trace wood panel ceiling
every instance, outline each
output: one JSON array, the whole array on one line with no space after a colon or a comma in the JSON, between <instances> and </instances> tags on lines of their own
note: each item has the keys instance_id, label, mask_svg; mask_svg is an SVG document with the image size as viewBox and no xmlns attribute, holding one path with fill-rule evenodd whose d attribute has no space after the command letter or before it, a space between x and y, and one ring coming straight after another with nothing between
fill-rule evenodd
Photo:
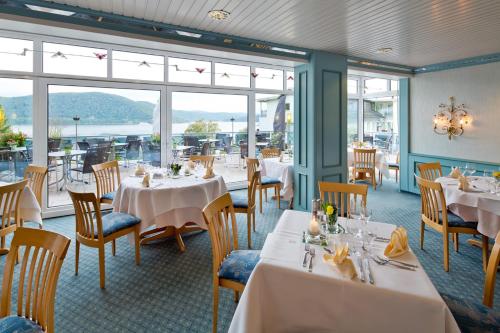
<instances>
[{"instance_id":1,"label":"wood panel ceiling","mask_svg":"<svg viewBox=\"0 0 500 333\"><path fill-rule=\"evenodd\" d=\"M220 33L279 43L294 46L320 50L417 67L430 64L500 52L500 1L494 0L273 0L69 0L51 1L100 11ZM232 14L226 21L214 21L206 15L210 9L224 9ZM378 48L393 48L390 54L377 54Z\"/></svg>"}]
</instances>

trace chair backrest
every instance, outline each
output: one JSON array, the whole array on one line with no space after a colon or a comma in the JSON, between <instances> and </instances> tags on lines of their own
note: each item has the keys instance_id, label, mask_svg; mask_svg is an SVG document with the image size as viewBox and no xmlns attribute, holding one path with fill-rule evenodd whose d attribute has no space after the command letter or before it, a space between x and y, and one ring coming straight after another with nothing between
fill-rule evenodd
<instances>
[{"instance_id":1,"label":"chair backrest","mask_svg":"<svg viewBox=\"0 0 500 333\"><path fill-rule=\"evenodd\" d=\"M24 172L24 179L28 181L27 186L31 188L34 193L37 200L40 206L42 206L42 194L44 181L46 176L48 172L48 168L45 166L39 166L30 164L26 168Z\"/></svg>"},{"instance_id":2,"label":"chair backrest","mask_svg":"<svg viewBox=\"0 0 500 333\"><path fill-rule=\"evenodd\" d=\"M238 249L238 236L236 220L233 205L230 194L226 193L208 204L203 210L203 216L208 229L211 241L211 245L213 258L213 267L214 279L217 279L217 272L218 272L222 262L232 251Z\"/></svg>"},{"instance_id":3,"label":"chair backrest","mask_svg":"<svg viewBox=\"0 0 500 333\"><path fill-rule=\"evenodd\" d=\"M39 324L45 332L54 332L54 302L58 277L70 243L70 239L64 236L53 232L31 228L18 228L14 234L4 268L0 312L0 317L10 316L11 312L11 298L14 279L14 269L19 253L24 253L20 262L17 292L17 315L27 318Z\"/></svg>"},{"instance_id":4,"label":"chair backrest","mask_svg":"<svg viewBox=\"0 0 500 333\"><path fill-rule=\"evenodd\" d=\"M245 141L239 141L240 153L240 157L243 158L248 157L248 143Z\"/></svg>"},{"instance_id":5,"label":"chair backrest","mask_svg":"<svg viewBox=\"0 0 500 333\"><path fill-rule=\"evenodd\" d=\"M127 143L131 141L139 141L139 136L137 135L127 135L125 141Z\"/></svg>"},{"instance_id":6,"label":"chair backrest","mask_svg":"<svg viewBox=\"0 0 500 333\"><path fill-rule=\"evenodd\" d=\"M230 136L225 136L223 139L223 146L226 153L230 154L232 151L232 137Z\"/></svg>"},{"instance_id":7,"label":"chair backrest","mask_svg":"<svg viewBox=\"0 0 500 333\"><path fill-rule=\"evenodd\" d=\"M184 145L187 146L191 146L198 147L199 145L199 139L197 137L193 136L184 136Z\"/></svg>"},{"instance_id":8,"label":"chair backrest","mask_svg":"<svg viewBox=\"0 0 500 333\"><path fill-rule=\"evenodd\" d=\"M353 149L354 155L354 169L358 171L367 170L373 170L375 167L376 149L371 149L355 148Z\"/></svg>"},{"instance_id":9,"label":"chair backrest","mask_svg":"<svg viewBox=\"0 0 500 333\"><path fill-rule=\"evenodd\" d=\"M440 162L433 162L431 163L421 163L417 165L420 177L425 179L428 180L433 181L437 178L442 176L442 168Z\"/></svg>"},{"instance_id":10,"label":"chair backrest","mask_svg":"<svg viewBox=\"0 0 500 333\"><path fill-rule=\"evenodd\" d=\"M281 152L279 148L265 148L261 150L262 156L264 158L273 158L280 157Z\"/></svg>"},{"instance_id":11,"label":"chair backrest","mask_svg":"<svg viewBox=\"0 0 500 333\"><path fill-rule=\"evenodd\" d=\"M440 215L442 215L442 225L446 234L448 227L448 217L446 209L446 202L441 184L440 183L425 179L415 175L416 181L421 194L421 215L423 222L430 223L440 224ZM440 214L441 208L442 208L444 213Z\"/></svg>"},{"instance_id":12,"label":"chair backrest","mask_svg":"<svg viewBox=\"0 0 500 333\"><path fill-rule=\"evenodd\" d=\"M357 204L357 195L361 196L361 203L363 207L366 207L368 190L368 185L364 184L353 184L329 182L318 182L321 202L327 201L330 203L335 203L338 209L339 216L344 216L351 217L351 210L358 207L351 207L351 197Z\"/></svg>"},{"instance_id":13,"label":"chair backrest","mask_svg":"<svg viewBox=\"0 0 500 333\"><path fill-rule=\"evenodd\" d=\"M247 179L249 183L251 182L253 174L259 170L259 160L256 158L248 158L247 156L246 160L247 172Z\"/></svg>"},{"instance_id":14,"label":"chair backrest","mask_svg":"<svg viewBox=\"0 0 500 333\"><path fill-rule=\"evenodd\" d=\"M91 241L98 241L103 239L102 217L97 199L94 193L79 193L68 190L74 206L76 223L76 234ZM94 211L95 213L95 220L94 217Z\"/></svg>"},{"instance_id":15,"label":"chair backrest","mask_svg":"<svg viewBox=\"0 0 500 333\"><path fill-rule=\"evenodd\" d=\"M104 194L116 191L121 181L120 177L120 173L118 161L114 160L115 161L104 162L106 163L97 164L92 166L93 172L96 180L97 190L97 198L101 198Z\"/></svg>"},{"instance_id":16,"label":"chair backrest","mask_svg":"<svg viewBox=\"0 0 500 333\"><path fill-rule=\"evenodd\" d=\"M141 143L141 141L139 140L131 140L127 142L128 144L126 148L126 158L129 159L137 159L139 158L139 154Z\"/></svg>"},{"instance_id":17,"label":"chair backrest","mask_svg":"<svg viewBox=\"0 0 500 333\"><path fill-rule=\"evenodd\" d=\"M208 142L204 142L202 146L201 153L201 155L205 156L209 155L210 149L210 143Z\"/></svg>"},{"instance_id":18,"label":"chair backrest","mask_svg":"<svg viewBox=\"0 0 500 333\"><path fill-rule=\"evenodd\" d=\"M500 231L496 237L494 245L489 258L486 274L484 292L483 300L483 304L489 307L493 307L494 291L496 280L497 269L500 262Z\"/></svg>"},{"instance_id":19,"label":"chair backrest","mask_svg":"<svg viewBox=\"0 0 500 333\"><path fill-rule=\"evenodd\" d=\"M189 158L189 160L194 162L199 161L200 161L202 165L206 168L211 167L213 167L215 157L211 155L202 156L196 155L191 155Z\"/></svg>"},{"instance_id":20,"label":"chair backrest","mask_svg":"<svg viewBox=\"0 0 500 333\"><path fill-rule=\"evenodd\" d=\"M255 171L252 175L250 179L250 181L248 185L248 208L251 209L255 207L256 203L256 192L257 186L260 182L260 171Z\"/></svg>"},{"instance_id":21,"label":"chair backrest","mask_svg":"<svg viewBox=\"0 0 500 333\"><path fill-rule=\"evenodd\" d=\"M19 182L6 185L0 186L0 205L2 212L0 230L10 228L13 220L15 223L15 225L20 226L20 217L19 208L20 198L23 191L28 182L27 179Z\"/></svg>"},{"instance_id":22,"label":"chair backrest","mask_svg":"<svg viewBox=\"0 0 500 333\"><path fill-rule=\"evenodd\" d=\"M88 150L90 147L90 143L86 141L79 141L78 143L77 141L78 148L81 150Z\"/></svg>"},{"instance_id":23,"label":"chair backrest","mask_svg":"<svg viewBox=\"0 0 500 333\"><path fill-rule=\"evenodd\" d=\"M102 163L106 161L108 157L109 151L108 147L98 147L96 148L92 148L88 149L85 155L82 169L84 174L87 174L93 172L92 166L98 164Z\"/></svg>"}]
</instances>

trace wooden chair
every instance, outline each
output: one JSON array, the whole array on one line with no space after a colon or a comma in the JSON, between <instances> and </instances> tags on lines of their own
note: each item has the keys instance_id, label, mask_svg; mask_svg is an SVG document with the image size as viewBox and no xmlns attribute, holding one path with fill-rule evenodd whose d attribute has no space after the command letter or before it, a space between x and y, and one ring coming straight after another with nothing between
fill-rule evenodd
<instances>
[{"instance_id":1,"label":"wooden chair","mask_svg":"<svg viewBox=\"0 0 500 333\"><path fill-rule=\"evenodd\" d=\"M395 163L388 163L388 169L391 170L395 170L395 174L396 182L398 182L398 176L400 168L400 153L398 152Z\"/></svg>"},{"instance_id":2,"label":"wooden chair","mask_svg":"<svg viewBox=\"0 0 500 333\"><path fill-rule=\"evenodd\" d=\"M223 287L233 289L235 296L235 301L238 301L239 295L243 290L253 269L259 260L260 251L250 250L238 250L238 235L235 214L230 194L226 193L213 201L203 209L203 214L208 230L210 236L213 260L212 270L213 274L213 316L212 331L215 333L217 329L219 287Z\"/></svg>"},{"instance_id":3,"label":"wooden chair","mask_svg":"<svg viewBox=\"0 0 500 333\"><path fill-rule=\"evenodd\" d=\"M214 161L214 156L210 155L193 155L191 156L190 156L189 160L194 162L199 161L205 168L212 167L213 167Z\"/></svg>"},{"instance_id":4,"label":"wooden chair","mask_svg":"<svg viewBox=\"0 0 500 333\"><path fill-rule=\"evenodd\" d=\"M259 190L259 201L260 213L262 214L263 210L262 209L262 192L264 191L266 203L268 199L267 194L267 190L270 188L274 188L277 201L277 206L279 210L280 206L281 196L280 190L281 192L281 183L279 179L272 178L264 176L264 177L261 176L257 185L257 189ZM250 182L255 171L259 170L259 160L255 158L246 158L247 170L247 178Z\"/></svg>"},{"instance_id":5,"label":"wooden chair","mask_svg":"<svg viewBox=\"0 0 500 333\"><path fill-rule=\"evenodd\" d=\"M2 212L0 230L0 255L6 254L10 251L6 246L6 236L9 234L14 232L20 225L21 221L19 208L20 200L23 191L28 182L27 179L19 182L11 184L0 186L0 205Z\"/></svg>"},{"instance_id":6,"label":"wooden chair","mask_svg":"<svg viewBox=\"0 0 500 333\"><path fill-rule=\"evenodd\" d=\"M18 330L24 332L44 332L51 333L55 331L54 324L54 304L58 277L70 243L70 239L62 235L52 232L30 228L19 227L15 232L11 244L10 252L7 257L4 268L0 312L0 327L9 327L13 332ZM11 307L12 289L14 281L14 269L17 259L21 253L23 249L19 271L17 294L17 310L16 315L11 315Z\"/></svg>"},{"instance_id":7,"label":"wooden chair","mask_svg":"<svg viewBox=\"0 0 500 333\"><path fill-rule=\"evenodd\" d=\"M477 223L470 222L466 222L456 215L446 210L446 202L441 184L436 182L419 177L415 175L416 179L421 195L421 217L420 240L420 245L423 250L425 225L443 234L444 270L449 272L449 234L457 234L462 233L476 235L480 234L477 230ZM486 263L488 247L488 237L483 235L483 264L486 268ZM458 238L454 249L458 252Z\"/></svg>"},{"instance_id":8,"label":"wooden chair","mask_svg":"<svg viewBox=\"0 0 500 333\"><path fill-rule=\"evenodd\" d=\"M121 181L120 177L120 173L118 161L114 160L115 161L111 161L99 164L93 165L92 168L96 181L97 187L97 197L100 203L104 203L111 204L113 201L118 187Z\"/></svg>"},{"instance_id":9,"label":"wooden chair","mask_svg":"<svg viewBox=\"0 0 500 333\"><path fill-rule=\"evenodd\" d=\"M128 214L115 212L101 216L100 205L94 193L76 193L68 190L74 205L76 222L76 232L75 275L78 274L79 253L80 243L93 248L98 248L99 254L100 287L105 289L105 244L112 241L112 255L116 255L116 248L115 239L134 232L135 244L135 261L138 266L140 263L140 219L134 216ZM93 217L95 212L95 220Z\"/></svg>"},{"instance_id":10,"label":"wooden chair","mask_svg":"<svg viewBox=\"0 0 500 333\"><path fill-rule=\"evenodd\" d=\"M368 186L364 184L351 184L328 182L322 182L318 182L321 201L325 201L327 196L329 203L334 203L338 208L339 216L351 218L351 206L350 202L352 197L356 200L359 194L361 197L361 203L363 207L366 207L367 202Z\"/></svg>"},{"instance_id":11,"label":"wooden chair","mask_svg":"<svg viewBox=\"0 0 500 333\"><path fill-rule=\"evenodd\" d=\"M420 177L427 180L433 181L437 178L441 177L442 175L442 168L440 162L433 162L431 163L421 163L417 165L417 168L419 172Z\"/></svg>"},{"instance_id":12,"label":"wooden chair","mask_svg":"<svg viewBox=\"0 0 500 333\"><path fill-rule=\"evenodd\" d=\"M354 148L353 180L355 184L357 179L357 175L364 174L369 174L370 176L371 183L375 191L377 185L376 180L375 163L376 153L376 149L368 149Z\"/></svg>"},{"instance_id":13,"label":"wooden chair","mask_svg":"<svg viewBox=\"0 0 500 333\"><path fill-rule=\"evenodd\" d=\"M39 166L31 164L26 167L24 174L24 179L28 181L27 185L33 192L37 200L41 208L42 206L42 201L43 185L46 177L48 173L48 167L44 166ZM39 226L40 230L44 225L40 221ZM24 221L21 220L21 227Z\"/></svg>"},{"instance_id":14,"label":"wooden chair","mask_svg":"<svg viewBox=\"0 0 500 333\"><path fill-rule=\"evenodd\" d=\"M231 193L231 197L235 213L242 213L246 214L247 218L247 234L248 248L252 248L251 238L252 224L253 226L253 231L256 231L255 222L256 195L256 190L260 177L260 171L255 171L252 176L250 181L248 185L248 189L247 198L242 197L235 194Z\"/></svg>"},{"instance_id":15,"label":"wooden chair","mask_svg":"<svg viewBox=\"0 0 500 333\"><path fill-rule=\"evenodd\" d=\"M279 158L281 154L281 152L279 148L265 148L261 150L262 158Z\"/></svg>"},{"instance_id":16,"label":"wooden chair","mask_svg":"<svg viewBox=\"0 0 500 333\"><path fill-rule=\"evenodd\" d=\"M497 269L499 265L500 261L500 231L496 237L494 246L490 254L486 272L485 284L484 291L483 304L489 307L493 307L494 292L496 280Z\"/></svg>"}]
</instances>

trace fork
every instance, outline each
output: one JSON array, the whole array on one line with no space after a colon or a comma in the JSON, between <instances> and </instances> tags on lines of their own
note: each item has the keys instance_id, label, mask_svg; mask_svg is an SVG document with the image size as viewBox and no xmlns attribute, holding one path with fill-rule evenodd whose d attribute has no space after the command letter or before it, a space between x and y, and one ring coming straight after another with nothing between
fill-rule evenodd
<instances>
[{"instance_id":1,"label":"fork","mask_svg":"<svg viewBox=\"0 0 500 333\"><path fill-rule=\"evenodd\" d=\"M416 269L402 265L398 264L388 261L383 261L378 259L374 257L372 257L370 258L378 264L383 266L384 265L388 264L395 267L402 269L413 271L416 271Z\"/></svg>"},{"instance_id":2,"label":"fork","mask_svg":"<svg viewBox=\"0 0 500 333\"><path fill-rule=\"evenodd\" d=\"M311 257L310 259L308 271L311 272L312 272L313 265L313 261L315 254L315 250L312 246L309 251L310 257Z\"/></svg>"},{"instance_id":3,"label":"fork","mask_svg":"<svg viewBox=\"0 0 500 333\"><path fill-rule=\"evenodd\" d=\"M310 245L306 243L304 247L304 252L305 250L303 262L303 267L306 267L307 263L307 256L309 252L310 248Z\"/></svg>"},{"instance_id":4,"label":"fork","mask_svg":"<svg viewBox=\"0 0 500 333\"><path fill-rule=\"evenodd\" d=\"M410 264L400 261L387 258L384 258L377 255L377 258L381 261L386 261L395 263L403 265L408 267L415 268L415 269L418 268L418 265Z\"/></svg>"}]
</instances>

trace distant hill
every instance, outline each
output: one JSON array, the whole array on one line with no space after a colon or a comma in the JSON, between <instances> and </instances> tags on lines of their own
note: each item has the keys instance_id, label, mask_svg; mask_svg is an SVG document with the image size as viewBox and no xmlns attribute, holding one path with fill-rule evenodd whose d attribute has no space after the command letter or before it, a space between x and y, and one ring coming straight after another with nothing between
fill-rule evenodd
<instances>
[{"instance_id":1,"label":"distant hill","mask_svg":"<svg viewBox=\"0 0 500 333\"><path fill-rule=\"evenodd\" d=\"M119 95L91 92L93 93L58 93L50 94L49 100L50 120L57 119L58 125L67 125L74 124L73 116L77 114L80 118L80 124L87 125L119 124L148 123L152 123L152 116L155 108L155 104L143 101L135 101ZM32 108L32 96L10 97L0 97L0 104L4 107L10 125L32 124L31 112ZM205 112L196 110L190 111L173 111L173 123L190 122L201 119L215 121L229 121L232 116L236 121L246 121L248 116L244 113Z\"/></svg>"}]
</instances>

